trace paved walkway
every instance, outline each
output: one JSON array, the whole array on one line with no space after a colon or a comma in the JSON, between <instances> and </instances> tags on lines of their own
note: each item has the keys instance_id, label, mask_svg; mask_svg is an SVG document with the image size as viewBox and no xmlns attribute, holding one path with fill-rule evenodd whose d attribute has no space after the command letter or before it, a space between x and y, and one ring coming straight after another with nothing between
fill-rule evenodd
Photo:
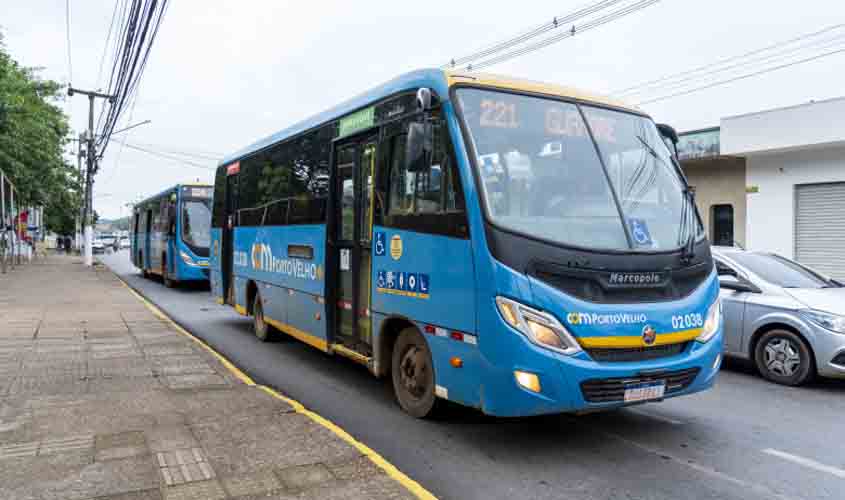
<instances>
[{"instance_id":1,"label":"paved walkway","mask_svg":"<svg viewBox=\"0 0 845 500\"><path fill-rule=\"evenodd\" d=\"M101 500L311 498L355 499L414 498L408 490L354 446L285 401L256 386L245 384L204 348L152 312L106 268L85 269L78 257L53 256L0 277L0 499L97 499Z\"/></svg>"}]
</instances>

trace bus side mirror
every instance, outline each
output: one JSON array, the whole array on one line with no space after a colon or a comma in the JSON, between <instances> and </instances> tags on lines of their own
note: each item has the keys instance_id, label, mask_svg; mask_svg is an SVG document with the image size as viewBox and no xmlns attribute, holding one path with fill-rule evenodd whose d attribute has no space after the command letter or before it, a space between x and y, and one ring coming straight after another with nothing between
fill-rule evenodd
<instances>
[{"instance_id":1,"label":"bus side mirror","mask_svg":"<svg viewBox=\"0 0 845 500\"><path fill-rule=\"evenodd\" d=\"M425 171L429 167L431 155L433 147L433 127L431 123L419 123L415 122L409 124L409 129L406 144L405 158L408 171L413 172Z\"/></svg>"},{"instance_id":2,"label":"bus side mirror","mask_svg":"<svg viewBox=\"0 0 845 500\"><path fill-rule=\"evenodd\" d=\"M667 142L667 146L671 143L671 150L676 158L678 158L678 153L677 146L679 141L679 137L675 129L669 125L660 123L662 124L656 124L656 125L659 132L664 139L664 142Z\"/></svg>"}]
</instances>

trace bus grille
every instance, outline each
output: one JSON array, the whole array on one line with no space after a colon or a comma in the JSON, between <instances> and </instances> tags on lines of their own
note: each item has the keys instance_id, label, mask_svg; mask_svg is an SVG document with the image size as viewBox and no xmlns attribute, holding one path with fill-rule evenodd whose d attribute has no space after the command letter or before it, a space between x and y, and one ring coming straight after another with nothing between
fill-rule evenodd
<instances>
[{"instance_id":1,"label":"bus grille","mask_svg":"<svg viewBox=\"0 0 845 500\"><path fill-rule=\"evenodd\" d=\"M528 273L535 278L565 293L590 302L607 304L657 302L677 300L687 296L700 286L710 274L713 266L706 264L699 264L689 268L661 271L664 281L655 284L643 286L611 286L608 281L614 271L576 269L545 262L534 262Z\"/></svg>"},{"instance_id":2,"label":"bus grille","mask_svg":"<svg viewBox=\"0 0 845 500\"><path fill-rule=\"evenodd\" d=\"M615 362L638 361L657 359L678 355L686 349L688 342L677 343L650 347L626 348L591 348L586 350L593 360L601 362Z\"/></svg>"},{"instance_id":3,"label":"bus grille","mask_svg":"<svg viewBox=\"0 0 845 500\"><path fill-rule=\"evenodd\" d=\"M683 390L690 386L700 371L698 367L686 369L653 374L614 378L600 379L592 379L581 382L581 388L584 399L591 403L601 403L624 402L625 387L632 384L665 380L666 384L665 395L670 395Z\"/></svg>"}]
</instances>

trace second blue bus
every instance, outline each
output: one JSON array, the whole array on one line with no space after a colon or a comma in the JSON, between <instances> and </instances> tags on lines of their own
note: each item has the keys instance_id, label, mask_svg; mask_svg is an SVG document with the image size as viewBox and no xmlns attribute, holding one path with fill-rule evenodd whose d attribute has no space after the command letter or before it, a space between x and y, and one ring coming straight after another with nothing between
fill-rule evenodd
<instances>
[{"instance_id":1,"label":"second blue bus","mask_svg":"<svg viewBox=\"0 0 845 500\"><path fill-rule=\"evenodd\" d=\"M133 208L130 237L130 259L145 277L154 275L159 276L167 287L172 287L182 282L207 281L209 277L208 261L210 242L211 204L212 186L199 184L180 184L165 190L136 204Z\"/></svg>"}]
</instances>

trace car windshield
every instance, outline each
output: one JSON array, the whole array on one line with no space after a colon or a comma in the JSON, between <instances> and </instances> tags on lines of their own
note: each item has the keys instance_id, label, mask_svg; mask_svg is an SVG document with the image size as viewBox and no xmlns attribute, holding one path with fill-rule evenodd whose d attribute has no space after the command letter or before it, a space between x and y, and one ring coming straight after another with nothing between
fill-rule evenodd
<instances>
[{"instance_id":1,"label":"car windshield","mask_svg":"<svg viewBox=\"0 0 845 500\"><path fill-rule=\"evenodd\" d=\"M459 104L476 153L482 193L488 216L496 225L525 234L568 245L598 249L652 251L676 249L686 242L690 235L702 236L702 229L695 208L686 194L684 183L673 165L671 155L654 124L649 118L630 113L496 91L465 88L457 91Z\"/></svg>"},{"instance_id":2,"label":"car windshield","mask_svg":"<svg viewBox=\"0 0 845 500\"><path fill-rule=\"evenodd\" d=\"M209 248L210 244L210 225L211 221L210 200L189 200L183 203L182 218L182 233L183 241L190 246L198 248Z\"/></svg>"},{"instance_id":3,"label":"car windshield","mask_svg":"<svg viewBox=\"0 0 845 500\"><path fill-rule=\"evenodd\" d=\"M772 284L786 288L826 288L835 285L821 276L795 262L775 254L769 254L745 252L738 252L729 257L764 280Z\"/></svg>"}]
</instances>

